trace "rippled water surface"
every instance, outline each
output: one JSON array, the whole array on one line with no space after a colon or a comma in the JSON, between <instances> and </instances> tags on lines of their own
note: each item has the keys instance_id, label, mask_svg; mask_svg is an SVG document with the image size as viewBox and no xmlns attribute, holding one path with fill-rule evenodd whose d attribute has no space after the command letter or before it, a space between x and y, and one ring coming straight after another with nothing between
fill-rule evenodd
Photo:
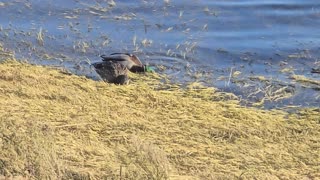
<instances>
[{"instance_id":1,"label":"rippled water surface","mask_svg":"<svg viewBox=\"0 0 320 180\"><path fill-rule=\"evenodd\" d=\"M115 52L134 52L146 63L156 66L159 73L166 73L176 82L183 83L198 81L209 86L214 86L226 91L234 92L241 97L255 101L259 101L264 97L266 102L270 101L270 106L292 105L313 106L319 107L320 101L319 85L320 75L315 73L311 73L311 68L319 68L320 32L320 1L316 0L303 1L299 0L269 0L265 1L257 0L221 0L217 1L193 0L172 0L160 1L126 0L118 1L96 0L0 0L0 42L7 48L15 52L16 57L26 59L33 63L65 67L74 73L94 78L96 76L88 64L92 62L100 61L99 55ZM316 82L310 84L298 83L291 79L292 75L302 75ZM270 92L291 93L291 98L267 98L276 95Z\"/></svg>"}]
</instances>

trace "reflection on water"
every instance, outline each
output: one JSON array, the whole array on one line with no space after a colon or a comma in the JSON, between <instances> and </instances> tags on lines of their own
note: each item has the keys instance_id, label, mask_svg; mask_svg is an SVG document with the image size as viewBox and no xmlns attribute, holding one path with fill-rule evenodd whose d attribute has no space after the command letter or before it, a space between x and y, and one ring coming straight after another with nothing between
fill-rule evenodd
<instances>
[{"instance_id":1,"label":"reflection on water","mask_svg":"<svg viewBox=\"0 0 320 180\"><path fill-rule=\"evenodd\" d=\"M169 74L177 82L202 81L207 85L213 86L245 96L260 88L266 90L266 84L259 81L251 81L249 77L263 76L273 83L289 86L295 86L295 97L284 100L285 104L320 106L319 86L313 85L298 85L289 78L293 74L301 74L316 81L320 80L319 75L310 73L312 67L320 66L319 55L320 2L316 0L301 1L297 0L275 0L262 1L258 0L244 1L233 0L223 1L185 0L160 1L156 0L147 1L141 0L128 1L96 0L75 0L71 1L59 0L0 0L0 42L10 49L14 50L17 57L29 59L33 63L47 64L57 66L63 66L78 74L93 76L89 63L99 61L98 55L114 52L135 52L147 63L163 67L158 69L160 72ZM302 97L307 101L296 101Z\"/></svg>"}]
</instances>

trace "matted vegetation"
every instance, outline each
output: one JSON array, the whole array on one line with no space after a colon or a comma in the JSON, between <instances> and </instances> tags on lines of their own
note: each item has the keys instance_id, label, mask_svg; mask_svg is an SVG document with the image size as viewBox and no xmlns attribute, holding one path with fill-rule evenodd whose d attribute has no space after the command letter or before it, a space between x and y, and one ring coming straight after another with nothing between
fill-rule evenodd
<instances>
[{"instance_id":1,"label":"matted vegetation","mask_svg":"<svg viewBox=\"0 0 320 180\"><path fill-rule=\"evenodd\" d=\"M176 86L160 82L157 74L139 75L132 75L132 82L126 86L121 86L99 82L69 74L55 69L21 63L11 60L0 63L0 175L19 177L63 179L198 179L311 179L320 178L320 109L301 109L294 113L280 111L241 107L233 95L216 92L214 88L206 88L193 84L183 90Z\"/></svg>"}]
</instances>

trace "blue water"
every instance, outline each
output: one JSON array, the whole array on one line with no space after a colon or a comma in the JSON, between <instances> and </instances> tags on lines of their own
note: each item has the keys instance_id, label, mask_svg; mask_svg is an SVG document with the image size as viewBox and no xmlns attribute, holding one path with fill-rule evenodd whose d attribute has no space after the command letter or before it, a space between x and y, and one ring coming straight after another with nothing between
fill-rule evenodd
<instances>
[{"instance_id":1,"label":"blue water","mask_svg":"<svg viewBox=\"0 0 320 180\"><path fill-rule=\"evenodd\" d=\"M94 73L88 64L100 60L98 55L116 52L134 52L146 63L159 67L158 72L168 74L175 81L184 83L192 81L201 81L205 84L236 93L243 96L247 90L232 82L226 86L226 82L231 70L241 72L240 79L245 79L249 76L263 76L281 81L286 85L297 85L290 78L290 74L285 74L278 72L285 67L294 69L294 73L303 75L316 80L320 80L319 75L310 73L311 67L319 67L320 33L320 1L316 0L303 1L299 0L252 0L248 1L240 0L207 1L203 0L177 0L165 1L153 0L149 1L137 0L130 0L115 1L115 5L106 0L13 0L0 0L0 42L9 49L14 51L18 58L27 59L32 63L64 67L77 74L94 78ZM312 85L297 91L295 97L281 102L286 104L320 106L319 88ZM43 33L44 41L43 47L37 41L37 36L41 29ZM194 74L204 72L200 79L194 78ZM308 104L300 101L301 97L308 100ZM257 87L262 85L253 81ZM285 66L280 66L285 61Z\"/></svg>"}]
</instances>

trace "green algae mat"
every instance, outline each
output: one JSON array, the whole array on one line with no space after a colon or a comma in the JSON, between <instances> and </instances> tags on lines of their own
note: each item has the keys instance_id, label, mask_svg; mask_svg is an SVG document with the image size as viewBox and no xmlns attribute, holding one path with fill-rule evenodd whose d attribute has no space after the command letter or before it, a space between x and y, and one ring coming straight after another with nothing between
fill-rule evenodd
<instances>
[{"instance_id":1,"label":"green algae mat","mask_svg":"<svg viewBox=\"0 0 320 180\"><path fill-rule=\"evenodd\" d=\"M236 98L229 94L216 92L214 88L206 88L193 84L183 89L160 81L157 74L139 75L131 75L132 81L128 86L121 86L99 82L69 74L57 69L20 63L13 60L9 60L0 64L0 177L38 179L234 179L320 179L320 110L315 108L300 109L293 113L276 110L263 110L240 106Z\"/></svg>"}]
</instances>

